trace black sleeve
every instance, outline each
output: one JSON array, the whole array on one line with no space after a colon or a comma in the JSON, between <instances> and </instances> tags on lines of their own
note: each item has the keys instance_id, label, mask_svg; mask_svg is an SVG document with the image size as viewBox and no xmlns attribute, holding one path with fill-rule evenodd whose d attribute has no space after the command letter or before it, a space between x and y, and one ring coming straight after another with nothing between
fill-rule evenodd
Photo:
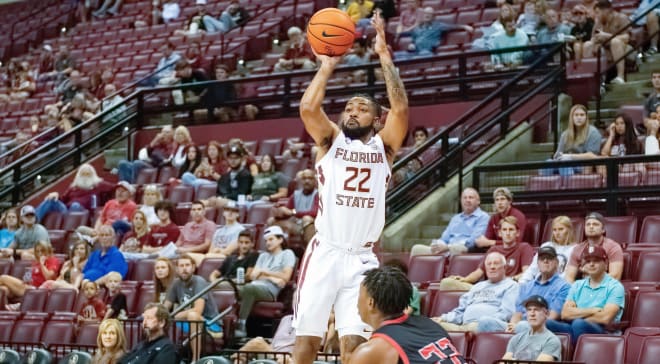
<instances>
[{"instance_id":1,"label":"black sleeve","mask_svg":"<svg viewBox=\"0 0 660 364\"><path fill-rule=\"evenodd\" d=\"M249 255L247 260L246 265L248 268L253 267L256 265L257 260L259 256L259 253L255 252Z\"/></svg>"},{"instance_id":2,"label":"black sleeve","mask_svg":"<svg viewBox=\"0 0 660 364\"><path fill-rule=\"evenodd\" d=\"M248 172L245 168L240 173L238 177L240 179L238 185L238 195L243 194L247 195L251 193L251 189L253 182L253 178L249 171Z\"/></svg>"},{"instance_id":3,"label":"black sleeve","mask_svg":"<svg viewBox=\"0 0 660 364\"><path fill-rule=\"evenodd\" d=\"M220 271L221 275L225 278L229 277L229 274L234 260L234 256L228 256L223 262L218 270Z\"/></svg>"},{"instance_id":4,"label":"black sleeve","mask_svg":"<svg viewBox=\"0 0 660 364\"><path fill-rule=\"evenodd\" d=\"M225 197L225 196L228 192L228 187L229 175L224 173L218 181L217 194L219 196Z\"/></svg>"},{"instance_id":5,"label":"black sleeve","mask_svg":"<svg viewBox=\"0 0 660 364\"><path fill-rule=\"evenodd\" d=\"M126 314L128 314L126 296L122 293L118 293L113 299L111 303L111 307L113 311L113 318L117 318L121 311L123 309Z\"/></svg>"},{"instance_id":6,"label":"black sleeve","mask_svg":"<svg viewBox=\"0 0 660 364\"><path fill-rule=\"evenodd\" d=\"M239 10L241 14L240 20L237 23L238 26L242 26L246 24L249 20L250 19L250 15L245 8L240 8L240 10Z\"/></svg>"}]
</instances>

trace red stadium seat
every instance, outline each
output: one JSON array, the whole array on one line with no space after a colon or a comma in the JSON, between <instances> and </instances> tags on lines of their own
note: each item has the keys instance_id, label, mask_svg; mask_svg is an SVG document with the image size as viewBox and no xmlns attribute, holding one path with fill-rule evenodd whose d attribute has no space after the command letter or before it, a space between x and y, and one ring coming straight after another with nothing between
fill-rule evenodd
<instances>
[{"instance_id":1,"label":"red stadium seat","mask_svg":"<svg viewBox=\"0 0 660 364\"><path fill-rule=\"evenodd\" d=\"M49 230L55 230L60 229L63 219L63 214L58 212L51 212L47 214L46 215L40 223Z\"/></svg>"},{"instance_id":2,"label":"red stadium seat","mask_svg":"<svg viewBox=\"0 0 660 364\"><path fill-rule=\"evenodd\" d=\"M197 194L195 198L198 200L204 200L217 195L217 185L213 184L203 184L198 187Z\"/></svg>"},{"instance_id":3,"label":"red stadium seat","mask_svg":"<svg viewBox=\"0 0 660 364\"><path fill-rule=\"evenodd\" d=\"M417 256L412 256L408 264L408 277L411 282L420 283L426 285L431 282L438 282L442 279L447 258L447 255L421 255Z\"/></svg>"},{"instance_id":4,"label":"red stadium seat","mask_svg":"<svg viewBox=\"0 0 660 364\"><path fill-rule=\"evenodd\" d=\"M619 173L618 179L618 183L619 187L636 187L640 185L641 183L641 176L639 172L621 172L623 173Z\"/></svg>"},{"instance_id":5,"label":"red stadium seat","mask_svg":"<svg viewBox=\"0 0 660 364\"><path fill-rule=\"evenodd\" d=\"M471 334L466 332L448 332L450 338L452 343L457 350L461 353L464 358L468 355L469 345Z\"/></svg>"},{"instance_id":6,"label":"red stadium seat","mask_svg":"<svg viewBox=\"0 0 660 364\"><path fill-rule=\"evenodd\" d=\"M498 332L491 332L489 333L478 333L475 335L471 346L469 358L473 360L477 363L492 363L496 360L501 358L505 354L507 343L513 335L512 333Z\"/></svg>"},{"instance_id":7,"label":"red stadium seat","mask_svg":"<svg viewBox=\"0 0 660 364\"><path fill-rule=\"evenodd\" d=\"M202 276L204 279L209 280L209 276L214 270L219 269L223 262L225 258L205 258L197 269L197 275Z\"/></svg>"},{"instance_id":8,"label":"red stadium seat","mask_svg":"<svg viewBox=\"0 0 660 364\"><path fill-rule=\"evenodd\" d=\"M260 141L258 151L258 155L269 155L276 156L281 154L283 142L282 138L276 138L272 139L264 139Z\"/></svg>"},{"instance_id":9,"label":"red stadium seat","mask_svg":"<svg viewBox=\"0 0 660 364\"><path fill-rule=\"evenodd\" d=\"M602 187L603 179L600 174L581 174L579 175L573 175L566 177L565 184L565 189L593 189Z\"/></svg>"},{"instance_id":10,"label":"red stadium seat","mask_svg":"<svg viewBox=\"0 0 660 364\"><path fill-rule=\"evenodd\" d=\"M139 171L139 172L136 178L135 183L137 185L143 185L156 183L158 171L156 168L144 168Z\"/></svg>"},{"instance_id":11,"label":"red stadium seat","mask_svg":"<svg viewBox=\"0 0 660 364\"><path fill-rule=\"evenodd\" d=\"M249 209L247 214L245 223L252 224L265 224L270 216L274 205L269 203L264 203L262 204L258 204L252 205Z\"/></svg>"},{"instance_id":12,"label":"red stadium seat","mask_svg":"<svg viewBox=\"0 0 660 364\"><path fill-rule=\"evenodd\" d=\"M1 258L0 261L0 274L9 274L12 268L13 263L12 259L5 258Z\"/></svg>"},{"instance_id":13,"label":"red stadium seat","mask_svg":"<svg viewBox=\"0 0 660 364\"><path fill-rule=\"evenodd\" d=\"M74 330L75 326L71 322L59 321L54 321L50 320L52 321L47 322L41 337L41 341L46 345L55 344L68 344L72 342L74 337Z\"/></svg>"},{"instance_id":14,"label":"red stadium seat","mask_svg":"<svg viewBox=\"0 0 660 364\"><path fill-rule=\"evenodd\" d=\"M590 363L624 364L625 344L623 337L610 335L583 334L578 339L573 357L573 361Z\"/></svg>"},{"instance_id":15,"label":"red stadium seat","mask_svg":"<svg viewBox=\"0 0 660 364\"><path fill-rule=\"evenodd\" d=\"M448 268L445 276L459 275L460 276L466 276L470 273L478 268L480 263L486 255L482 254L462 254L460 255L455 255L450 258Z\"/></svg>"},{"instance_id":16,"label":"red stadium seat","mask_svg":"<svg viewBox=\"0 0 660 364\"><path fill-rule=\"evenodd\" d=\"M144 311L144 307L150 302L154 302L155 296L155 285L147 285L143 284L143 285L139 287L137 298L135 304L135 313L139 315Z\"/></svg>"},{"instance_id":17,"label":"red stadium seat","mask_svg":"<svg viewBox=\"0 0 660 364\"><path fill-rule=\"evenodd\" d=\"M69 211L64 218L61 228L66 231L75 231L78 227L83 226L87 226L89 222L89 211L85 210L83 211Z\"/></svg>"},{"instance_id":18,"label":"red stadium seat","mask_svg":"<svg viewBox=\"0 0 660 364\"><path fill-rule=\"evenodd\" d=\"M99 323L85 323L80 326L77 336L76 344L83 345L88 345L95 346L97 345L96 341L98 334Z\"/></svg>"},{"instance_id":19,"label":"red stadium seat","mask_svg":"<svg viewBox=\"0 0 660 364\"><path fill-rule=\"evenodd\" d=\"M633 280L637 281L650 282L660 282L660 251L656 252L645 252L641 254L637 263L636 267L633 267Z\"/></svg>"},{"instance_id":20,"label":"red stadium seat","mask_svg":"<svg viewBox=\"0 0 660 364\"><path fill-rule=\"evenodd\" d=\"M160 168L157 183L162 184L166 184L169 182L170 178L175 178L178 174L178 172L176 168L171 166L165 166Z\"/></svg>"},{"instance_id":21,"label":"red stadium seat","mask_svg":"<svg viewBox=\"0 0 660 364\"><path fill-rule=\"evenodd\" d=\"M17 320L14 326L12 337L12 341L26 343L39 343L41 338L42 333L44 326L44 321L40 320L25 319Z\"/></svg>"},{"instance_id":22,"label":"red stadium seat","mask_svg":"<svg viewBox=\"0 0 660 364\"><path fill-rule=\"evenodd\" d=\"M628 243L632 243L636 241L637 225L637 216L617 216L613 217L604 217L607 237L619 243L624 245Z\"/></svg>"},{"instance_id":23,"label":"red stadium seat","mask_svg":"<svg viewBox=\"0 0 660 364\"><path fill-rule=\"evenodd\" d=\"M642 344L638 360L633 363L640 364L654 364L658 362L658 358L660 358L660 336L654 336L645 338Z\"/></svg>"},{"instance_id":24,"label":"red stadium seat","mask_svg":"<svg viewBox=\"0 0 660 364\"><path fill-rule=\"evenodd\" d=\"M436 317L448 312L452 310L458 306L460 297L467 292L461 291L448 291L432 290L436 292L430 294L433 296L431 305L429 309L429 317Z\"/></svg>"},{"instance_id":25,"label":"red stadium seat","mask_svg":"<svg viewBox=\"0 0 660 364\"><path fill-rule=\"evenodd\" d=\"M173 188L170 193L168 198L171 202L175 204L192 202L194 193L194 190L192 186L186 185L181 184Z\"/></svg>"},{"instance_id":26,"label":"red stadium seat","mask_svg":"<svg viewBox=\"0 0 660 364\"><path fill-rule=\"evenodd\" d=\"M137 261L130 276L127 280L140 281L149 281L154 279L154 271L155 259L142 259Z\"/></svg>"},{"instance_id":27,"label":"red stadium seat","mask_svg":"<svg viewBox=\"0 0 660 364\"><path fill-rule=\"evenodd\" d=\"M25 291L22 301L20 309L22 312L26 312L30 311L35 312L43 312L48 299L48 295L49 291L46 289L30 289Z\"/></svg>"},{"instance_id":28,"label":"red stadium seat","mask_svg":"<svg viewBox=\"0 0 660 364\"><path fill-rule=\"evenodd\" d=\"M643 221L638 242L656 242L660 243L660 216L654 215L646 216Z\"/></svg>"},{"instance_id":29,"label":"red stadium seat","mask_svg":"<svg viewBox=\"0 0 660 364\"><path fill-rule=\"evenodd\" d=\"M660 307L660 291L642 291L638 293L633 309L630 326L633 327L660 327L660 310L657 309Z\"/></svg>"},{"instance_id":30,"label":"red stadium seat","mask_svg":"<svg viewBox=\"0 0 660 364\"><path fill-rule=\"evenodd\" d=\"M12 339L12 332L16 319L4 318L3 317L0 321L0 342L10 342Z\"/></svg>"},{"instance_id":31,"label":"red stadium seat","mask_svg":"<svg viewBox=\"0 0 660 364\"><path fill-rule=\"evenodd\" d=\"M56 311L72 311L75 303L76 297L76 291L72 289L55 289L51 291L45 306L45 312L52 313Z\"/></svg>"},{"instance_id":32,"label":"red stadium seat","mask_svg":"<svg viewBox=\"0 0 660 364\"><path fill-rule=\"evenodd\" d=\"M626 343L625 358L625 363L628 364L637 363L643 343L646 337L660 336L660 328L656 327L631 327L625 331L624 336L623 336Z\"/></svg>"},{"instance_id":33,"label":"red stadium seat","mask_svg":"<svg viewBox=\"0 0 660 364\"><path fill-rule=\"evenodd\" d=\"M526 225L525 230L523 236L523 241L528 243L533 246L538 246L541 242L539 241L540 231L540 223L539 218L531 217L526 218Z\"/></svg>"},{"instance_id":34,"label":"red stadium seat","mask_svg":"<svg viewBox=\"0 0 660 364\"><path fill-rule=\"evenodd\" d=\"M531 176L528 180L526 186L526 190L531 191L559 190L562 184L562 180L561 176L557 175L551 176Z\"/></svg>"}]
</instances>

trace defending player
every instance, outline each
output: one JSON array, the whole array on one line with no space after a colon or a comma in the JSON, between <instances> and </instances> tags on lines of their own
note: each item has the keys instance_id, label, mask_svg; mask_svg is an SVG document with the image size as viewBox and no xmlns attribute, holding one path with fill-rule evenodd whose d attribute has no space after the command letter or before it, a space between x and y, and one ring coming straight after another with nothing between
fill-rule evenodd
<instances>
[{"instance_id":1,"label":"defending player","mask_svg":"<svg viewBox=\"0 0 660 364\"><path fill-rule=\"evenodd\" d=\"M368 271L361 285L358 306L359 313L363 321L371 325L375 330L370 340L358 347L352 355L350 364L396 364L400 363L421 364L427 363L452 364L467 363L460 353L454 347L446 331L436 323L426 317L420 316L409 316L403 312L408 306L412 292L412 286L404 273L397 268L388 266Z\"/></svg>"},{"instance_id":2,"label":"defending player","mask_svg":"<svg viewBox=\"0 0 660 364\"><path fill-rule=\"evenodd\" d=\"M378 266L378 261L372 250L373 243L380 238L385 219L385 196L391 172L391 164L407 133L408 117L407 95L387 48L383 20L376 14L371 22L377 32L375 50L379 56L386 85L390 108L384 127L377 134L374 127L381 124L381 108L370 96L362 95L351 98L347 103L338 126L330 120L321 108L328 79L341 58L317 55L321 65L301 100L300 113L306 129L319 147L316 163L319 195L319 209L316 221L317 234L310 242L302 262L297 294L294 303L294 325L297 337L294 352L295 364L311 364L316 357L331 309L334 305L337 329L339 333L342 362L348 363L352 351L369 337L371 328L361 320L357 311L359 288L364 272Z\"/></svg>"}]
</instances>

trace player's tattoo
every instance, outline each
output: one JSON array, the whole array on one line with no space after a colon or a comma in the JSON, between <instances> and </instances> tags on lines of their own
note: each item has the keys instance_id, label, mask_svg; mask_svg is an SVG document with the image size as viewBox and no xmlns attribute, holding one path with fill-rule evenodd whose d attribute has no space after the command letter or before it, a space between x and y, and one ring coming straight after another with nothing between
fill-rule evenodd
<instances>
[{"instance_id":1,"label":"player's tattoo","mask_svg":"<svg viewBox=\"0 0 660 364\"><path fill-rule=\"evenodd\" d=\"M388 63L382 66L383 74L385 79L389 97L397 99L389 101L398 101L402 102L407 101L407 95L404 88L402 81L396 69L392 63L388 61Z\"/></svg>"}]
</instances>

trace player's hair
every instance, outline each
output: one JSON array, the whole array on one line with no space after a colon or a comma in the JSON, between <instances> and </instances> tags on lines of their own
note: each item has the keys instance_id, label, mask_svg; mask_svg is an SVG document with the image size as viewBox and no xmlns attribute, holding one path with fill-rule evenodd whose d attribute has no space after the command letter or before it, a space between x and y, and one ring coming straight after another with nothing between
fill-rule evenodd
<instances>
[{"instance_id":1,"label":"player's hair","mask_svg":"<svg viewBox=\"0 0 660 364\"><path fill-rule=\"evenodd\" d=\"M374 111L377 117L380 117L382 114L382 106L378 103L374 97L368 94L364 93L355 93L351 98L359 97L367 99L372 105L374 109Z\"/></svg>"},{"instance_id":2,"label":"player's hair","mask_svg":"<svg viewBox=\"0 0 660 364\"><path fill-rule=\"evenodd\" d=\"M413 290L410 282L402 271L398 268L394 267L384 266L385 267L372 269L366 272L362 284L373 299L376 308L386 316L401 314L409 305Z\"/></svg>"}]
</instances>

